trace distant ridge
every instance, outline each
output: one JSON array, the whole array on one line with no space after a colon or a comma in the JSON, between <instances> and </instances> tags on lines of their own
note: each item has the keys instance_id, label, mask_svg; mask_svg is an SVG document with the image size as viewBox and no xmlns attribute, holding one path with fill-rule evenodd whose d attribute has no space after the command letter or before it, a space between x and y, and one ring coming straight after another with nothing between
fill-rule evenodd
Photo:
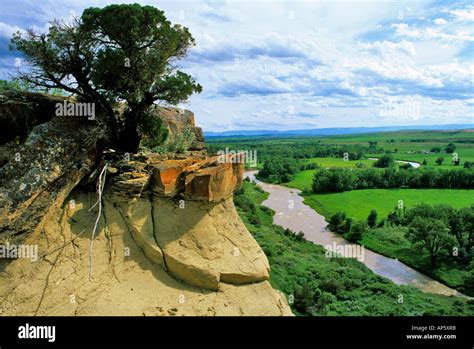
<instances>
[{"instance_id":1,"label":"distant ridge","mask_svg":"<svg viewBox=\"0 0 474 349\"><path fill-rule=\"evenodd\" d=\"M272 130L240 130L220 132L203 132L206 138L238 136L289 136L293 135L312 136L325 136L336 135L355 134L379 132L385 132L405 130L455 130L474 129L474 124L449 124L445 125L421 125L399 126L362 127L332 128L309 129L303 130L288 130L284 131Z\"/></svg>"}]
</instances>

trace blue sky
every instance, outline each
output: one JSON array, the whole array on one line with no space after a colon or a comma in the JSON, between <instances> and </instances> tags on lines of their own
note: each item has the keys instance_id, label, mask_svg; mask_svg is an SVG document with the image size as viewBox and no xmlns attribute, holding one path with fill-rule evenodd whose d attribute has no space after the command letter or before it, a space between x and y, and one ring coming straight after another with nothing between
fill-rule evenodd
<instances>
[{"instance_id":1,"label":"blue sky","mask_svg":"<svg viewBox=\"0 0 474 349\"><path fill-rule=\"evenodd\" d=\"M181 23L189 28L198 43L181 63L182 70L192 74L204 87L203 93L192 97L182 107L195 111L197 123L207 131L223 131L239 129L273 129L277 130L334 127L474 123L474 7L470 1L278 1L274 0L182 1L136 1L129 1L160 7L173 23ZM39 31L46 31L50 20L78 15L87 7L128 2L97 0L0 0L0 79L14 72L14 55L8 51L8 43L14 31L33 27Z\"/></svg>"}]
</instances>

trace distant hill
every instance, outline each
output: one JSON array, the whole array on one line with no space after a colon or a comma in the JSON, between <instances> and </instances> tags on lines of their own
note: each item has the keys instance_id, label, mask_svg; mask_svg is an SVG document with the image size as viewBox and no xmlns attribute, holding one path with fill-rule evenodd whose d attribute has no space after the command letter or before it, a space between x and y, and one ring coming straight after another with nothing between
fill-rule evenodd
<instances>
[{"instance_id":1,"label":"distant hill","mask_svg":"<svg viewBox=\"0 0 474 349\"><path fill-rule=\"evenodd\" d=\"M355 134L379 132L385 132L405 130L453 130L474 129L474 124L450 124L446 125L422 125L400 126L363 127L331 128L310 129L300 130L288 130L284 131L270 130L240 130L220 132L205 132L205 137L208 138L238 136L289 136L293 135L312 136L325 136L336 135Z\"/></svg>"}]
</instances>

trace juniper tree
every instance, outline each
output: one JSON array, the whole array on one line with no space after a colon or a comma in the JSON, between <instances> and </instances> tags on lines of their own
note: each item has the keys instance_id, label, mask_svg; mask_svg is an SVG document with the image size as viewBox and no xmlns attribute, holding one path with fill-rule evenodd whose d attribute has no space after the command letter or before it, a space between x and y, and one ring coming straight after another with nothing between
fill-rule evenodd
<instances>
[{"instance_id":1,"label":"juniper tree","mask_svg":"<svg viewBox=\"0 0 474 349\"><path fill-rule=\"evenodd\" d=\"M102 123L108 129L108 142L126 151L135 152L138 148L142 133L150 129L156 130L156 124L161 121L146 110L156 101L162 101L174 105L184 101L192 94L201 92L202 88L191 76L179 70L175 62L186 56L188 49L195 45L195 40L187 28L177 24L173 25L166 18L163 11L151 6L131 5L124 4L84 10L82 16L69 22L57 20L52 22L47 33L38 33L31 29L24 33L17 32L12 38L11 49L20 53L27 65L26 71L19 72L20 78L39 87L57 89L61 89L75 96L80 100L96 104L97 109L101 111L97 121ZM126 108L121 118L114 111L114 107L117 102L126 102Z\"/></svg>"}]
</instances>

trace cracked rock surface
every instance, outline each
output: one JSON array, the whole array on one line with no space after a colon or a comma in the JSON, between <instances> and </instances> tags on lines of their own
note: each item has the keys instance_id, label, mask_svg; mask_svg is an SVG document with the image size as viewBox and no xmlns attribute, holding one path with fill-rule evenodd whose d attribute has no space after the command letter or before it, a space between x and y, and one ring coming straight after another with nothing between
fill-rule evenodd
<instances>
[{"instance_id":1,"label":"cracked rock surface","mask_svg":"<svg viewBox=\"0 0 474 349\"><path fill-rule=\"evenodd\" d=\"M36 121L23 143L15 144L0 169L0 245L8 242L38 247L38 260L24 258L10 259L0 258L0 315L142 315L146 316L213 315L293 315L284 296L272 288L269 282L269 266L267 258L238 216L232 200L233 192L242 185L243 164L235 162L232 155L224 159L206 155L201 129L195 128L197 141L188 155L168 157L152 153L132 155L128 162L117 156L105 157L97 168L97 154L83 147L84 125L61 117L56 117L46 122ZM108 162L105 190L92 252L92 266L89 252L92 233L98 215L97 196L93 187L104 161ZM194 114L169 108L164 111L166 124L171 132L181 132L185 124L194 127ZM30 113L27 99L19 105ZM20 162L10 158L16 152L20 153ZM15 103L5 104L13 114Z\"/></svg>"}]
</instances>

